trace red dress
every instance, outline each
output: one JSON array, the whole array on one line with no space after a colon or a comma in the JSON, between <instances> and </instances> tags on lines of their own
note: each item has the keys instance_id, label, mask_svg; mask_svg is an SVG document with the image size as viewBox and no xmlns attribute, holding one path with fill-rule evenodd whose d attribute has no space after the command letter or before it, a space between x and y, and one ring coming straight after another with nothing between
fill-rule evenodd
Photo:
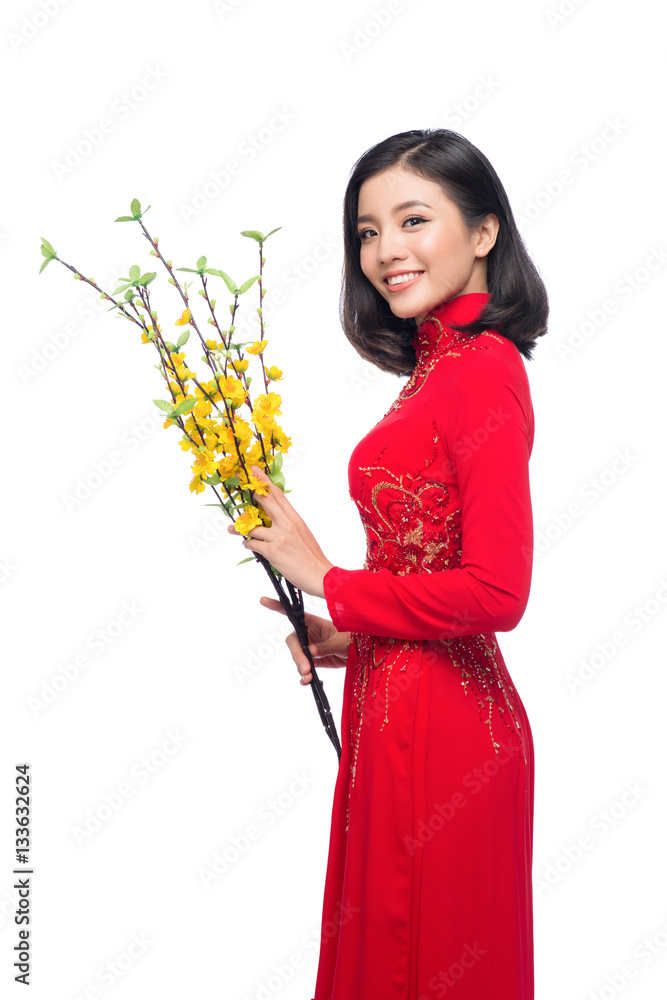
<instances>
[{"instance_id":1,"label":"red dress","mask_svg":"<svg viewBox=\"0 0 667 1000\"><path fill-rule=\"evenodd\" d=\"M342 754L334 792L315 1000L512 1000L534 1000L532 898L533 743L527 715L498 647L495 632L513 630L524 613L531 582L533 530L528 468L534 429L530 390L522 356L512 342L490 329L472 338L452 331L447 324L476 319L490 294L466 293L439 304L415 332L416 367L387 413L356 446L349 461L349 491L366 529L367 551L363 570L330 567L323 580L327 607L337 630L352 632L345 674L341 729Z\"/></svg>"}]
</instances>

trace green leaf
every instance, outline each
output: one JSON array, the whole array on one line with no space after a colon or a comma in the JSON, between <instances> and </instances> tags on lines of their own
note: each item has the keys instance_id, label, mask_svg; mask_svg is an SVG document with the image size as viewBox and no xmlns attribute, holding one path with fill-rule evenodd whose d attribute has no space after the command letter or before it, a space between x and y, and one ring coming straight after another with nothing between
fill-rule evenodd
<instances>
[{"instance_id":1,"label":"green leaf","mask_svg":"<svg viewBox=\"0 0 667 1000\"><path fill-rule=\"evenodd\" d=\"M129 278L131 282L136 282L139 278L141 274L141 270L139 265L132 265L129 270Z\"/></svg>"},{"instance_id":2,"label":"green leaf","mask_svg":"<svg viewBox=\"0 0 667 1000\"><path fill-rule=\"evenodd\" d=\"M211 485L218 485L221 481L220 476L217 470L213 475L208 477L204 480L206 484Z\"/></svg>"},{"instance_id":3,"label":"green leaf","mask_svg":"<svg viewBox=\"0 0 667 1000\"><path fill-rule=\"evenodd\" d=\"M216 276L220 277L222 276L222 272L220 270L211 268L206 268L205 273Z\"/></svg>"},{"instance_id":4,"label":"green leaf","mask_svg":"<svg viewBox=\"0 0 667 1000\"><path fill-rule=\"evenodd\" d=\"M260 275L257 275L252 278L247 280L238 290L238 294L242 294L250 288L255 281L259 279Z\"/></svg>"},{"instance_id":5,"label":"green leaf","mask_svg":"<svg viewBox=\"0 0 667 1000\"><path fill-rule=\"evenodd\" d=\"M197 398L192 398L181 401L175 408L174 413L177 415L182 415L190 412L198 402Z\"/></svg>"},{"instance_id":6,"label":"green leaf","mask_svg":"<svg viewBox=\"0 0 667 1000\"><path fill-rule=\"evenodd\" d=\"M57 255L52 245L42 236L42 247L46 249L48 252L54 256Z\"/></svg>"},{"instance_id":7,"label":"green leaf","mask_svg":"<svg viewBox=\"0 0 667 1000\"><path fill-rule=\"evenodd\" d=\"M283 461L283 454L279 451L274 457L272 462L270 466L270 470L272 474L278 472L282 469Z\"/></svg>"},{"instance_id":8,"label":"green leaf","mask_svg":"<svg viewBox=\"0 0 667 1000\"><path fill-rule=\"evenodd\" d=\"M282 490L284 490L285 484L285 480L281 471L277 473L273 473L270 477L272 481Z\"/></svg>"},{"instance_id":9,"label":"green leaf","mask_svg":"<svg viewBox=\"0 0 667 1000\"><path fill-rule=\"evenodd\" d=\"M127 289L131 287L132 283L124 283L124 284L118 287L114 292L114 294L119 294Z\"/></svg>"},{"instance_id":10,"label":"green leaf","mask_svg":"<svg viewBox=\"0 0 667 1000\"><path fill-rule=\"evenodd\" d=\"M224 485L229 486L240 486L240 480L237 476L228 478L224 481Z\"/></svg>"},{"instance_id":11,"label":"green leaf","mask_svg":"<svg viewBox=\"0 0 667 1000\"><path fill-rule=\"evenodd\" d=\"M259 243L263 242L264 238L260 232L253 230L243 231L241 233L242 236L255 239Z\"/></svg>"},{"instance_id":12,"label":"green leaf","mask_svg":"<svg viewBox=\"0 0 667 1000\"><path fill-rule=\"evenodd\" d=\"M247 557L241 560L236 564L238 565L250 561L256 561L256 557L254 555L251 557Z\"/></svg>"},{"instance_id":13,"label":"green leaf","mask_svg":"<svg viewBox=\"0 0 667 1000\"><path fill-rule=\"evenodd\" d=\"M136 219L141 216L141 208L139 200L135 198L132 201L131 206L131 210L132 216Z\"/></svg>"},{"instance_id":14,"label":"green leaf","mask_svg":"<svg viewBox=\"0 0 667 1000\"><path fill-rule=\"evenodd\" d=\"M50 261L54 259L54 258L49 256L43 261L41 266L39 270L39 273L41 273Z\"/></svg>"},{"instance_id":15,"label":"green leaf","mask_svg":"<svg viewBox=\"0 0 667 1000\"><path fill-rule=\"evenodd\" d=\"M178 268L172 269L178 271L183 271L191 273L198 273L198 271L197 270L185 267L180 267L182 268Z\"/></svg>"},{"instance_id":16,"label":"green leaf","mask_svg":"<svg viewBox=\"0 0 667 1000\"><path fill-rule=\"evenodd\" d=\"M238 289L231 277L221 270L219 273L220 277L222 277L226 284L229 290L233 294L238 294Z\"/></svg>"},{"instance_id":17,"label":"green leaf","mask_svg":"<svg viewBox=\"0 0 667 1000\"><path fill-rule=\"evenodd\" d=\"M173 408L173 403L161 400L153 400L154 403L162 410L166 412L171 412Z\"/></svg>"},{"instance_id":18,"label":"green leaf","mask_svg":"<svg viewBox=\"0 0 667 1000\"><path fill-rule=\"evenodd\" d=\"M123 221L136 221L134 217L132 216L123 216L116 218L114 221L118 222Z\"/></svg>"},{"instance_id":19,"label":"green leaf","mask_svg":"<svg viewBox=\"0 0 667 1000\"><path fill-rule=\"evenodd\" d=\"M205 270L207 265L207 259L205 256L201 256L197 261L197 270Z\"/></svg>"},{"instance_id":20,"label":"green leaf","mask_svg":"<svg viewBox=\"0 0 667 1000\"><path fill-rule=\"evenodd\" d=\"M190 334L190 330L187 330L183 333L182 333L178 339L176 347L179 348L186 344L189 338Z\"/></svg>"},{"instance_id":21,"label":"green leaf","mask_svg":"<svg viewBox=\"0 0 667 1000\"><path fill-rule=\"evenodd\" d=\"M282 228L283 227L277 227L269 233L264 237L264 243L268 238L268 237Z\"/></svg>"},{"instance_id":22,"label":"green leaf","mask_svg":"<svg viewBox=\"0 0 667 1000\"><path fill-rule=\"evenodd\" d=\"M167 349L171 352L176 352L176 347L173 343L169 341L165 341L165 345Z\"/></svg>"},{"instance_id":23,"label":"green leaf","mask_svg":"<svg viewBox=\"0 0 667 1000\"><path fill-rule=\"evenodd\" d=\"M134 297L136 297L136 293L131 289L128 289L125 293L124 297L125 301L130 302L131 302Z\"/></svg>"},{"instance_id":24,"label":"green leaf","mask_svg":"<svg viewBox=\"0 0 667 1000\"><path fill-rule=\"evenodd\" d=\"M157 272L147 272L139 278L135 280L135 284L145 287L153 281L156 277Z\"/></svg>"}]
</instances>

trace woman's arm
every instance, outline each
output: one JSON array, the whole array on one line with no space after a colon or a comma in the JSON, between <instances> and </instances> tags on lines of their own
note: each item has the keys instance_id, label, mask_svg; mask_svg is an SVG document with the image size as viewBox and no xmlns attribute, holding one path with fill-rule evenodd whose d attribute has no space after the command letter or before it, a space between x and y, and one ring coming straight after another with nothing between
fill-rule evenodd
<instances>
[{"instance_id":1,"label":"woman's arm","mask_svg":"<svg viewBox=\"0 0 667 1000\"><path fill-rule=\"evenodd\" d=\"M533 441L533 413L527 377L519 353L508 341L500 347L468 352L435 367L429 376L429 398L448 465L453 469L459 488L462 523L461 569L394 575L388 570L347 570L334 565L324 575L323 586L328 609L336 629L408 639L434 639L511 630L519 623L527 603L532 572L533 528L528 465ZM428 469L437 479L437 462Z\"/></svg>"}]
</instances>

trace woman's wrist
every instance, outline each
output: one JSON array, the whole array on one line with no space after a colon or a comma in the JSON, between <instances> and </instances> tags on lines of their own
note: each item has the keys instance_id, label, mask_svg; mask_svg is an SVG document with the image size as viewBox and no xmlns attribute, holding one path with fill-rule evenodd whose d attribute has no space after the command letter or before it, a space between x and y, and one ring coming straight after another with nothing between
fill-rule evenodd
<instances>
[{"instance_id":1,"label":"woman's wrist","mask_svg":"<svg viewBox=\"0 0 667 1000\"><path fill-rule=\"evenodd\" d=\"M331 568L334 568L334 564L327 560L326 560L321 574L318 578L318 582L316 588L313 592L313 596L316 596L326 600L324 585L324 579Z\"/></svg>"}]
</instances>

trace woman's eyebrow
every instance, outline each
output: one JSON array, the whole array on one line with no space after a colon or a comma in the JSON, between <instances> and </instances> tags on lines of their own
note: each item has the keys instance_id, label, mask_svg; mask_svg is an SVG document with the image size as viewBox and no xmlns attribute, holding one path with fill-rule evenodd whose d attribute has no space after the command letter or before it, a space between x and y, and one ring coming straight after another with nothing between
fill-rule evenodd
<instances>
[{"instance_id":1,"label":"woman's eyebrow","mask_svg":"<svg viewBox=\"0 0 667 1000\"><path fill-rule=\"evenodd\" d=\"M393 209L393 213L396 214L412 206L422 206L428 208L432 207L419 200L413 199L404 202L398 205ZM357 223L374 221L373 215L363 215L357 217Z\"/></svg>"}]
</instances>

